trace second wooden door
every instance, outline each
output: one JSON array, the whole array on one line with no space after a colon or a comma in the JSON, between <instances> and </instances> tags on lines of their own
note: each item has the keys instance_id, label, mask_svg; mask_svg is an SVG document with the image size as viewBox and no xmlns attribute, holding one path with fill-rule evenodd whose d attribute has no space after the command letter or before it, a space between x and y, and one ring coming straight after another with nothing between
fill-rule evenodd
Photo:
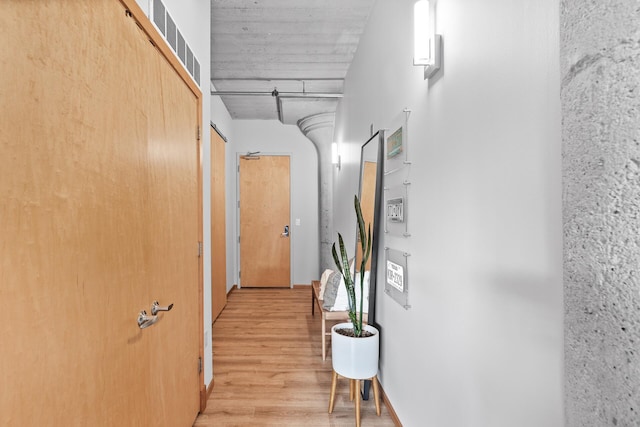
<instances>
[{"instance_id":1,"label":"second wooden door","mask_svg":"<svg viewBox=\"0 0 640 427\"><path fill-rule=\"evenodd\" d=\"M240 194L240 286L249 287L289 287L291 283L290 250L290 156L262 156L252 157L242 156L240 160L239 172Z\"/></svg>"},{"instance_id":2,"label":"second wooden door","mask_svg":"<svg viewBox=\"0 0 640 427\"><path fill-rule=\"evenodd\" d=\"M215 321L223 309L227 302L226 293L226 258L225 185L225 142L212 126L211 131L211 235L212 256L211 258L212 270L212 321Z\"/></svg>"}]
</instances>

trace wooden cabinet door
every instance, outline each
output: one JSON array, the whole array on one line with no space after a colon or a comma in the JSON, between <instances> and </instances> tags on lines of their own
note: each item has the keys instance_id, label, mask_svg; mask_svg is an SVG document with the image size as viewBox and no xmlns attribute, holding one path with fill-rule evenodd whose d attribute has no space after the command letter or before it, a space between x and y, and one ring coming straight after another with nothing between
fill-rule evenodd
<instances>
[{"instance_id":1,"label":"wooden cabinet door","mask_svg":"<svg viewBox=\"0 0 640 427\"><path fill-rule=\"evenodd\" d=\"M148 68L143 70L144 74L155 77L156 82L148 91L145 109L147 120L147 165L146 190L143 210L145 237L145 283L147 287L147 306L156 300L162 308L172 305L171 310L158 312L159 321L142 333L149 335L151 349L149 386L151 390L149 408L156 426L191 426L199 410L199 344L201 329L199 307L203 304L199 295L198 262L199 219L198 214L198 143L195 130L198 113L198 101L166 62L147 60ZM163 99L171 100L167 103L156 102Z\"/></svg>"},{"instance_id":2,"label":"wooden cabinet door","mask_svg":"<svg viewBox=\"0 0 640 427\"><path fill-rule=\"evenodd\" d=\"M28 2L11 0L0 2L0 39L7 48L0 50L0 250L0 376L0 426L191 426L198 409L199 304L197 243L199 234L197 180L198 148L195 134L199 102L117 0ZM175 308L149 329L140 330L136 321L140 309L149 312L156 297L163 304L174 302Z\"/></svg>"}]
</instances>

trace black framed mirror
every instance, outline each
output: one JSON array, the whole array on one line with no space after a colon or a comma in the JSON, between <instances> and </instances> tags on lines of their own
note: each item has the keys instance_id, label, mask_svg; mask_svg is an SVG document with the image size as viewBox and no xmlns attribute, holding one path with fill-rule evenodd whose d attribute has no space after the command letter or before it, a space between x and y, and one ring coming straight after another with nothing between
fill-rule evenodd
<instances>
[{"instance_id":1,"label":"black framed mirror","mask_svg":"<svg viewBox=\"0 0 640 427\"><path fill-rule=\"evenodd\" d=\"M369 291L368 324L380 329L375 319L376 293L376 280L378 253L380 237L382 195L384 146L384 131L380 130L373 135L362 145L361 151L360 170L359 195L363 216L366 226L371 223L372 237L372 244L371 255L366 267L369 272ZM356 231L356 259L355 266L360 266L360 259L362 259L362 251L358 240L358 234Z\"/></svg>"}]
</instances>

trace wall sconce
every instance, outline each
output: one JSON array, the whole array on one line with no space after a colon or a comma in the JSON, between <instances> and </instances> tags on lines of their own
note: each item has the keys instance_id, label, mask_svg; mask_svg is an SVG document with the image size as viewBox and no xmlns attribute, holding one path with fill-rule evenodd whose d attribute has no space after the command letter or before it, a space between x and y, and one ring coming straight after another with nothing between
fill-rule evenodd
<instances>
[{"instance_id":1,"label":"wall sconce","mask_svg":"<svg viewBox=\"0 0 640 427\"><path fill-rule=\"evenodd\" d=\"M331 145L331 156L332 154L331 160L333 165L337 167L338 171L341 167L341 158L338 151L338 144L334 141Z\"/></svg>"},{"instance_id":2,"label":"wall sconce","mask_svg":"<svg viewBox=\"0 0 640 427\"><path fill-rule=\"evenodd\" d=\"M441 35L435 34L434 25L435 20L430 20L430 9L431 5L429 0L418 0L414 5L414 57L413 61L415 66L424 66L424 79L427 79L434 75L441 67L442 49Z\"/></svg>"}]
</instances>

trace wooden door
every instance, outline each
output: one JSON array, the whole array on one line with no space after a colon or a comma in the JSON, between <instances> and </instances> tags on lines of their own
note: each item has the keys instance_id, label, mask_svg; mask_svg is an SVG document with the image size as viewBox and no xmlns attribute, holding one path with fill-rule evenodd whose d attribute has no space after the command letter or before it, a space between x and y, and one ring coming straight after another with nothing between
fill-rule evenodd
<instances>
[{"instance_id":1,"label":"wooden door","mask_svg":"<svg viewBox=\"0 0 640 427\"><path fill-rule=\"evenodd\" d=\"M291 285L290 266L290 156L270 156L244 157L240 158L239 174L240 190L240 285L247 287L287 287Z\"/></svg>"},{"instance_id":2,"label":"wooden door","mask_svg":"<svg viewBox=\"0 0 640 427\"><path fill-rule=\"evenodd\" d=\"M197 177L198 149L195 133L200 103L117 0L70 2L61 0L44 3L14 0L0 2L0 39L6 47L0 51L0 219L0 338L0 425L33 426L47 425L62 426L190 426L198 411L199 305L197 242L199 233ZM139 310L148 310L156 297L162 303L175 302L174 309L149 329L139 330L136 320Z\"/></svg>"},{"instance_id":3,"label":"wooden door","mask_svg":"<svg viewBox=\"0 0 640 427\"><path fill-rule=\"evenodd\" d=\"M211 238L212 254L211 258L212 266L212 322L218 317L226 304L227 299L226 280L226 224L225 220L226 216L225 211L226 207L225 198L225 142L221 136L212 127L211 132Z\"/></svg>"}]
</instances>

